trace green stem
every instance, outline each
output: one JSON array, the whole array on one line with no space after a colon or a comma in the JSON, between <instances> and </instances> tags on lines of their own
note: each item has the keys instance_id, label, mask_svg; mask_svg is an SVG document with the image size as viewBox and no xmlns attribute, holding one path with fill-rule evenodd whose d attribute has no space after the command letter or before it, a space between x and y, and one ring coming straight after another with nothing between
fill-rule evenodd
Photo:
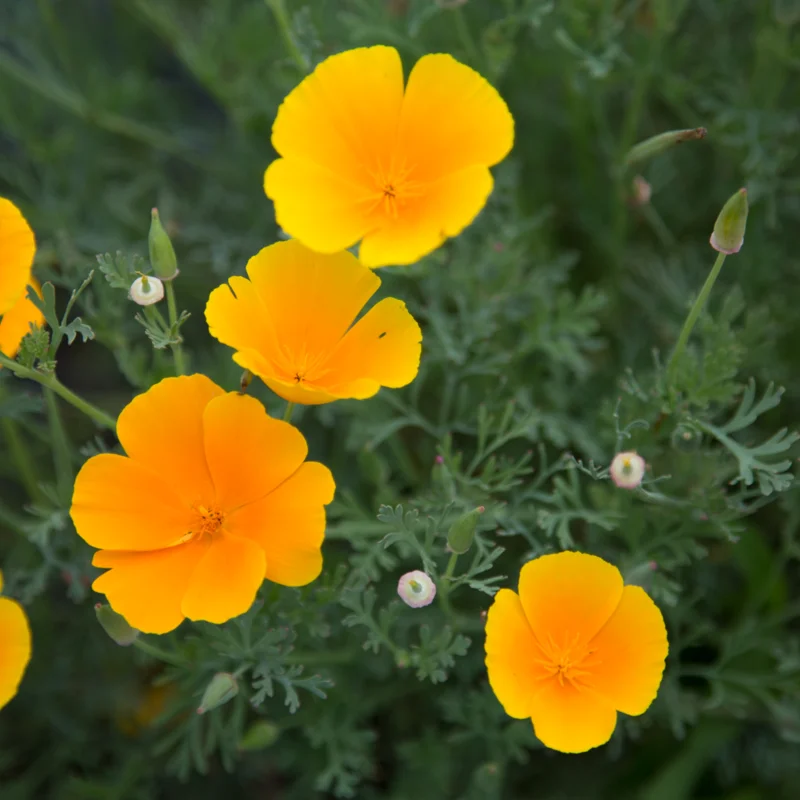
<instances>
[{"instance_id":1,"label":"green stem","mask_svg":"<svg viewBox=\"0 0 800 800\"><path fill-rule=\"evenodd\" d=\"M178 318L176 300L173 285L173 280L165 281L170 327L176 327ZM173 352L176 375L181 376L185 374L185 361L181 343L179 341L171 346Z\"/></svg>"},{"instance_id":2,"label":"green stem","mask_svg":"<svg viewBox=\"0 0 800 800\"><path fill-rule=\"evenodd\" d=\"M47 374L32 368L26 367L0 354L0 366L7 368L19 377L32 380L49 389L92 419L100 426L115 430L116 426L116 419L112 417L77 395L61 383L55 375Z\"/></svg>"},{"instance_id":3,"label":"green stem","mask_svg":"<svg viewBox=\"0 0 800 800\"><path fill-rule=\"evenodd\" d=\"M289 401L288 400L286 409L283 416L283 421L288 422L291 420L292 414L295 406L295 402Z\"/></svg>"},{"instance_id":4,"label":"green stem","mask_svg":"<svg viewBox=\"0 0 800 800\"><path fill-rule=\"evenodd\" d=\"M278 24L280 32L289 53L301 72L306 73L309 71L309 65L305 57L296 42L293 34L289 17L283 0L265 0L266 4L272 11Z\"/></svg>"},{"instance_id":5,"label":"green stem","mask_svg":"<svg viewBox=\"0 0 800 800\"><path fill-rule=\"evenodd\" d=\"M169 652L144 640L139 636L133 641L133 645L143 652L159 660L177 667L189 667L188 662L184 660L181 656Z\"/></svg>"},{"instance_id":6,"label":"green stem","mask_svg":"<svg viewBox=\"0 0 800 800\"><path fill-rule=\"evenodd\" d=\"M43 391L47 411L56 477L56 484L59 496L65 499L70 497L74 477L71 456L71 446L64 427L55 393L49 387Z\"/></svg>"},{"instance_id":7,"label":"green stem","mask_svg":"<svg viewBox=\"0 0 800 800\"><path fill-rule=\"evenodd\" d=\"M17 471L17 476L31 501L37 501L43 498L33 461L30 457L30 451L26 446L14 420L10 418L2 418L2 425L3 435L9 453Z\"/></svg>"},{"instance_id":8,"label":"green stem","mask_svg":"<svg viewBox=\"0 0 800 800\"><path fill-rule=\"evenodd\" d=\"M476 67L480 65L480 54L474 40L466 20L462 7L459 6L453 9L453 13L455 20L455 25L463 46L467 53L468 57Z\"/></svg>"},{"instance_id":9,"label":"green stem","mask_svg":"<svg viewBox=\"0 0 800 800\"><path fill-rule=\"evenodd\" d=\"M695 325L706 304L708 298L720 272L726 257L724 253L719 253L715 262L702 288L685 321L669 363L667 373L670 383L672 382L677 365Z\"/></svg>"},{"instance_id":10,"label":"green stem","mask_svg":"<svg viewBox=\"0 0 800 800\"><path fill-rule=\"evenodd\" d=\"M452 616L452 608L449 596L450 588L450 584L455 568L458 557L458 553L451 553L446 569L442 577L441 584L438 590L438 594L443 609L448 616Z\"/></svg>"}]
</instances>

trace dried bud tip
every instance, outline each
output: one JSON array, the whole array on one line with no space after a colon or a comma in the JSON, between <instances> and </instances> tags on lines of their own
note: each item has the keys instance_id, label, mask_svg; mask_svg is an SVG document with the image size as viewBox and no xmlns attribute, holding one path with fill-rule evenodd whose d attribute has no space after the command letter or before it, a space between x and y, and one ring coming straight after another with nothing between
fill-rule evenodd
<instances>
[{"instance_id":1,"label":"dried bud tip","mask_svg":"<svg viewBox=\"0 0 800 800\"><path fill-rule=\"evenodd\" d=\"M641 484L644 474L646 466L644 459L633 451L627 451L616 454L610 466L609 471L610 476L617 487L627 489L633 489L637 487Z\"/></svg>"},{"instance_id":2,"label":"dried bud tip","mask_svg":"<svg viewBox=\"0 0 800 800\"><path fill-rule=\"evenodd\" d=\"M440 465L444 463L444 459L442 455L437 455L435 459L435 463Z\"/></svg>"},{"instance_id":3,"label":"dried bud tip","mask_svg":"<svg viewBox=\"0 0 800 800\"><path fill-rule=\"evenodd\" d=\"M436 586L431 578L424 571L415 570L402 575L398 582L398 594L403 601L412 608L424 607L432 603L436 595Z\"/></svg>"},{"instance_id":4,"label":"dried bud tip","mask_svg":"<svg viewBox=\"0 0 800 800\"><path fill-rule=\"evenodd\" d=\"M632 201L635 206L642 206L646 205L650 202L652 195L652 187L640 174L634 177L632 184Z\"/></svg>"},{"instance_id":5,"label":"dried bud tip","mask_svg":"<svg viewBox=\"0 0 800 800\"><path fill-rule=\"evenodd\" d=\"M742 246L744 238L748 213L747 189L743 188L737 192L726 202L717 218L710 239L711 246L719 252L728 255L738 253Z\"/></svg>"}]
</instances>

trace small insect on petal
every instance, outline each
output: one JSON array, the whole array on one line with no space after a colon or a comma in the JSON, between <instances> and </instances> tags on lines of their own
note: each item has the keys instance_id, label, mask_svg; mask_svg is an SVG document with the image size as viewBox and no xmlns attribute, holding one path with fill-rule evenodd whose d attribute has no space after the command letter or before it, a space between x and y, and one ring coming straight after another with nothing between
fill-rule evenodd
<instances>
[{"instance_id":1,"label":"small insect on petal","mask_svg":"<svg viewBox=\"0 0 800 800\"><path fill-rule=\"evenodd\" d=\"M436 595L436 586L432 580L424 571L414 570L403 575L398 582L398 594L403 601L412 608L424 607L432 603Z\"/></svg>"}]
</instances>

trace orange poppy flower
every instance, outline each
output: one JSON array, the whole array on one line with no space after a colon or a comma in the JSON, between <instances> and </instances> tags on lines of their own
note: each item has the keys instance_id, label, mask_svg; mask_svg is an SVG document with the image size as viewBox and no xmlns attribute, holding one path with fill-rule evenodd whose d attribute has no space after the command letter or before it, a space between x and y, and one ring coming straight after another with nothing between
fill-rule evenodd
<instances>
[{"instance_id":1,"label":"orange poppy flower","mask_svg":"<svg viewBox=\"0 0 800 800\"><path fill-rule=\"evenodd\" d=\"M510 152L514 136L513 118L498 92L478 73L445 54L424 55L412 69L405 89L401 59L393 47L377 46L346 51L326 59L286 97L276 116L271 143L280 156L265 172L264 186L267 196L274 201L277 221L287 232L317 252L335 253L361 241L359 257L367 267L414 263L469 225L484 205L494 185L489 167L500 162Z\"/></svg>"},{"instance_id":2,"label":"orange poppy flower","mask_svg":"<svg viewBox=\"0 0 800 800\"><path fill-rule=\"evenodd\" d=\"M26 616L20 604L10 598L0 597L0 708L4 707L16 694L31 655L31 635ZM2 589L2 573L0 573L0 592Z\"/></svg>"},{"instance_id":3,"label":"orange poppy flower","mask_svg":"<svg viewBox=\"0 0 800 800\"><path fill-rule=\"evenodd\" d=\"M614 730L618 711L634 716L643 714L655 698L660 684L668 649L667 634L660 610L639 586L625 586L618 568L595 556L576 552L564 552L537 558L522 566L518 594L508 589L499 590L488 613L486 629L486 662L490 686L508 714L514 718L531 718L537 737L549 748L570 753L583 752L608 742Z\"/></svg>"},{"instance_id":4,"label":"orange poppy flower","mask_svg":"<svg viewBox=\"0 0 800 800\"><path fill-rule=\"evenodd\" d=\"M234 362L258 375L277 395L293 403L320 404L343 398L363 399L375 395L382 386L397 388L410 383L418 372L421 348L421 330L400 299L383 298L354 324L354 320L382 281L347 251L326 255L313 252L294 239L264 248L247 263L248 278L234 277L211 293L205 312L211 335L235 349Z\"/></svg>"},{"instance_id":5,"label":"orange poppy flower","mask_svg":"<svg viewBox=\"0 0 800 800\"><path fill-rule=\"evenodd\" d=\"M0 352L12 359L17 355L21 341L30 329L30 324L43 325L44 318L40 311L27 298L27 286L32 284L39 293L39 284L32 278L31 271L36 248L35 237L29 225L17 207L7 199L0 197Z\"/></svg>"},{"instance_id":6,"label":"orange poppy flower","mask_svg":"<svg viewBox=\"0 0 800 800\"><path fill-rule=\"evenodd\" d=\"M248 611L264 578L283 585L302 586L314 580L321 573L326 504L333 499L334 484L330 471L320 463L306 462L307 446L303 435L290 424L269 417L261 404L251 397L225 392L203 375L165 379L137 397L120 413L116 432L127 455L101 454L87 460L76 479L70 514L79 535L98 551L92 563L107 570L92 585L130 625L147 633L165 633L177 627L184 618L220 623Z\"/></svg>"}]
</instances>

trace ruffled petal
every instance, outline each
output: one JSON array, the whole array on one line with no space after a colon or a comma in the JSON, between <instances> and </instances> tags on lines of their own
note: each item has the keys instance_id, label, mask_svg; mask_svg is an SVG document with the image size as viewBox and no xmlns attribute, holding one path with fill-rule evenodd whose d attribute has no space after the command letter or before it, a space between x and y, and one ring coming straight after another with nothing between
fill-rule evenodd
<instances>
[{"instance_id":1,"label":"ruffled petal","mask_svg":"<svg viewBox=\"0 0 800 800\"><path fill-rule=\"evenodd\" d=\"M585 553L567 551L540 557L526 563L522 568L519 581L519 593L526 616L535 635L543 647L567 650L586 645L609 619L620 602L623 589L623 581L618 569L601 558Z\"/></svg>"},{"instance_id":2,"label":"ruffled petal","mask_svg":"<svg viewBox=\"0 0 800 800\"><path fill-rule=\"evenodd\" d=\"M0 319L0 352L10 358L14 358L18 352L22 339L31 330L31 325L40 326L44 324L44 317L40 310L29 300L26 291L6 313ZM31 277L29 283L35 290L41 297L41 289L39 283Z\"/></svg>"},{"instance_id":3,"label":"ruffled petal","mask_svg":"<svg viewBox=\"0 0 800 800\"><path fill-rule=\"evenodd\" d=\"M253 541L238 538L223 532L215 537L192 575L181 605L183 614L191 620L200 620L220 624L247 611L252 605L265 574L265 552Z\"/></svg>"},{"instance_id":4,"label":"ruffled petal","mask_svg":"<svg viewBox=\"0 0 800 800\"><path fill-rule=\"evenodd\" d=\"M496 90L478 73L446 54L424 55L412 69L405 92L400 125L400 147L409 167L414 167L410 177L418 181L430 181L474 165L491 166L501 161L511 150L514 139L514 123L508 107Z\"/></svg>"},{"instance_id":5,"label":"ruffled petal","mask_svg":"<svg viewBox=\"0 0 800 800\"><path fill-rule=\"evenodd\" d=\"M189 506L156 474L138 462L123 456L112 454L100 454L89 459L80 470L75 482L70 513L77 532L87 543L96 548L144 551L168 547L177 543L191 530L196 517Z\"/></svg>"},{"instance_id":6,"label":"ruffled petal","mask_svg":"<svg viewBox=\"0 0 800 800\"><path fill-rule=\"evenodd\" d=\"M211 401L206 408L203 418L206 454L216 490L216 505L225 515L239 507L261 499L292 475L303 462L307 454L307 444L302 434L290 424L270 417L261 403L253 397L230 392Z\"/></svg>"},{"instance_id":7,"label":"ruffled petal","mask_svg":"<svg viewBox=\"0 0 800 800\"><path fill-rule=\"evenodd\" d=\"M476 165L451 173L420 189L420 195L401 208L396 218L387 217L374 229L365 236L360 246L359 257L366 266L373 268L392 264L399 265L414 263L441 245L446 239L457 235L472 222L485 204L493 186L493 180L487 166Z\"/></svg>"},{"instance_id":8,"label":"ruffled petal","mask_svg":"<svg viewBox=\"0 0 800 800\"><path fill-rule=\"evenodd\" d=\"M5 314L18 301L25 296L26 288L31 276L31 270L36 249L36 244L33 232L20 211L15 205L5 198L0 198L0 315Z\"/></svg>"},{"instance_id":9,"label":"ruffled petal","mask_svg":"<svg viewBox=\"0 0 800 800\"><path fill-rule=\"evenodd\" d=\"M531 713L535 734L546 747L566 753L581 753L604 744L610 739L616 724L616 712L612 705L599 696L584 690L577 689L568 682L561 683L556 679L552 679L534 694Z\"/></svg>"},{"instance_id":10,"label":"ruffled petal","mask_svg":"<svg viewBox=\"0 0 800 800\"><path fill-rule=\"evenodd\" d=\"M184 619L181 605L192 575L208 548L210 543L201 539L166 549L142 552L104 550L96 553L93 560L93 566L110 569L94 581L93 588L96 592L104 594L112 608L124 617L131 626L145 633L162 634L175 629Z\"/></svg>"},{"instance_id":11,"label":"ruffled petal","mask_svg":"<svg viewBox=\"0 0 800 800\"><path fill-rule=\"evenodd\" d=\"M27 619L23 609L16 601L8 598L0 598L0 709L4 707L16 694L31 655L31 634Z\"/></svg>"},{"instance_id":12,"label":"ruffled petal","mask_svg":"<svg viewBox=\"0 0 800 800\"><path fill-rule=\"evenodd\" d=\"M324 536L326 520L324 506L332 501L335 487L331 473L324 465L314 462L306 462L273 492L259 502L246 506L225 519L225 527L236 535L256 541L266 554L266 578L281 585L300 586L310 583L320 574L322 567L321 547Z\"/></svg>"},{"instance_id":13,"label":"ruffled petal","mask_svg":"<svg viewBox=\"0 0 800 800\"><path fill-rule=\"evenodd\" d=\"M395 388L407 385L416 378L420 361L422 332L402 301L394 298L386 298L378 303L348 331L325 365L329 372L329 379L324 384L332 394L342 397L359 397L360 393L373 387L372 395L381 386Z\"/></svg>"},{"instance_id":14,"label":"ruffled petal","mask_svg":"<svg viewBox=\"0 0 800 800\"><path fill-rule=\"evenodd\" d=\"M639 715L645 712L656 697L661 681L668 651L667 633L661 612L644 590L637 586L625 586L618 606L610 618L591 641L590 648L595 651L591 661L589 681L594 689L608 700L617 710L630 715Z\"/></svg>"},{"instance_id":15,"label":"ruffled petal","mask_svg":"<svg viewBox=\"0 0 800 800\"><path fill-rule=\"evenodd\" d=\"M487 615L485 648L487 669L490 686L508 715L518 719L531 717L533 705L533 695L547 675L542 665L544 656L527 621L518 595L509 589L501 589L496 595Z\"/></svg>"},{"instance_id":16,"label":"ruffled petal","mask_svg":"<svg viewBox=\"0 0 800 800\"><path fill-rule=\"evenodd\" d=\"M223 390L202 374L164 379L147 391L134 398L119 415L117 426L118 437L129 457L159 475L188 505L201 505L209 502L213 495L213 487L205 458L203 439L203 413L207 404L214 398L223 394Z\"/></svg>"}]
</instances>

